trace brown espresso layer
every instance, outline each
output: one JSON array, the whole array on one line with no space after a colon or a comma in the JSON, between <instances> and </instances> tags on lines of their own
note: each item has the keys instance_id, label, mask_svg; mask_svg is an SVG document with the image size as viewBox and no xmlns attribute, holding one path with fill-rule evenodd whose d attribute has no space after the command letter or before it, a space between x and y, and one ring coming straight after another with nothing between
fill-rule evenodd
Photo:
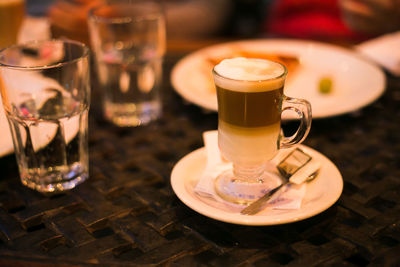
<instances>
[{"instance_id":1,"label":"brown espresso layer","mask_svg":"<svg viewBox=\"0 0 400 267\"><path fill-rule=\"evenodd\" d=\"M283 95L283 87L277 88L278 89L259 92L244 92L230 90L216 86L217 90L218 106L218 112L219 120L222 120L230 124L243 127L261 127L270 125L279 122L281 118L281 102Z\"/></svg>"}]
</instances>

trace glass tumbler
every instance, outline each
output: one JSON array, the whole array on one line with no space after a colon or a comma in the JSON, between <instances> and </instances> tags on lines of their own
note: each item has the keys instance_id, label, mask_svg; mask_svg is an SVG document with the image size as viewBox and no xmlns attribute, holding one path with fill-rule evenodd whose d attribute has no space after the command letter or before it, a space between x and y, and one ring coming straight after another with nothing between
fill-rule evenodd
<instances>
[{"instance_id":1,"label":"glass tumbler","mask_svg":"<svg viewBox=\"0 0 400 267\"><path fill-rule=\"evenodd\" d=\"M4 110L9 123L21 180L23 184L38 191L48 193L57 192L73 188L88 178L88 115L90 99L89 48L80 43L71 41L51 40L15 45L0 51L0 87Z\"/></svg>"},{"instance_id":2,"label":"glass tumbler","mask_svg":"<svg viewBox=\"0 0 400 267\"><path fill-rule=\"evenodd\" d=\"M105 117L116 125L124 127L144 125L159 118L162 114L161 95L162 67L163 57L165 53L166 39L165 18L161 6L158 2L149 0L137 0L135 1L117 1L102 5L90 10L88 21L91 44L94 51L99 84L103 94L103 108Z\"/></svg>"}]
</instances>

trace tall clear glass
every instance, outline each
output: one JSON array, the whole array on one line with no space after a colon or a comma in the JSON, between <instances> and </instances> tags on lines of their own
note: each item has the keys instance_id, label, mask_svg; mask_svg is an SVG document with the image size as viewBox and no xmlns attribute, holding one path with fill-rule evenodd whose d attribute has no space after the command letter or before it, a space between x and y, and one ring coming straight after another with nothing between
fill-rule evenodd
<instances>
[{"instance_id":1,"label":"tall clear glass","mask_svg":"<svg viewBox=\"0 0 400 267\"><path fill-rule=\"evenodd\" d=\"M136 126L146 124L160 117L162 112L160 96L160 90L162 78L162 63L165 52L166 40L165 18L160 2L149 0L135 0L133 1L114 1L109 4L102 5L90 10L88 22L91 44L95 54L98 79L103 95L104 116L110 121L119 126Z\"/></svg>"},{"instance_id":2,"label":"tall clear glass","mask_svg":"<svg viewBox=\"0 0 400 267\"><path fill-rule=\"evenodd\" d=\"M21 180L24 185L41 192L55 192L70 189L88 179L88 115L90 99L89 49L79 42L52 40L15 45L0 51L0 87L4 109L9 123Z\"/></svg>"},{"instance_id":3,"label":"tall clear glass","mask_svg":"<svg viewBox=\"0 0 400 267\"><path fill-rule=\"evenodd\" d=\"M279 63L259 59L235 58L222 61L219 65L215 66L213 72L214 81L216 86L218 102L218 143L222 156L233 163L233 169L219 175L215 182L215 190L219 196L228 201L241 204L248 204L254 201L270 190L267 180L271 179L266 170L266 163L274 157L280 148L286 148L302 142L308 134L311 124L311 106L306 100L291 98L284 95L284 85L287 73L285 66ZM290 137L283 137L281 129L281 113L285 110L294 110L300 118L300 125L296 133Z\"/></svg>"}]
</instances>

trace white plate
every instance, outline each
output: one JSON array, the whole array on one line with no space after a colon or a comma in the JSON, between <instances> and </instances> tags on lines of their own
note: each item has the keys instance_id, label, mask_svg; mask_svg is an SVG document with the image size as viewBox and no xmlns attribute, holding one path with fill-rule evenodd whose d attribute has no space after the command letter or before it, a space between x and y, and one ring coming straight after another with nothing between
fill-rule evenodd
<instances>
[{"instance_id":1,"label":"white plate","mask_svg":"<svg viewBox=\"0 0 400 267\"><path fill-rule=\"evenodd\" d=\"M13 79L14 83L8 86L21 87L27 87L27 83L31 91L34 92L35 90L40 91L44 88L54 88L58 89L66 94L68 94L55 80L41 76L35 73L31 73L28 77L28 75L24 76L26 80L17 78ZM3 106L1 96L0 97L0 129L1 133L0 144L0 157L8 154L14 151L12 139L10 130ZM36 151L48 144L54 137L57 131L57 126L54 124L45 123L47 124L40 124L32 129L35 133L39 130L40 134L34 134L33 147ZM79 130L77 121L79 118L74 117L64 123L65 140L67 144L75 137ZM48 94L40 93L32 94L36 96L37 105L40 107L48 98L54 96L50 93ZM21 131L22 140L25 142L26 136L26 131Z\"/></svg>"},{"instance_id":2,"label":"white plate","mask_svg":"<svg viewBox=\"0 0 400 267\"><path fill-rule=\"evenodd\" d=\"M285 94L288 96L307 99L311 103L313 111L313 118L320 118L339 115L357 110L373 102L384 92L386 84L385 76L382 70L374 64L366 60L352 50L328 44L309 41L277 39L266 39L264 40L240 41L216 45L202 49L187 56L178 62L174 67L171 74L171 82L176 91L186 100L207 109L217 111L217 101L212 79L210 63L206 59L213 58L228 57L236 51L247 51L266 54L270 53L295 56L299 59L300 64L293 73L289 73L285 88ZM332 92L327 94L321 94L318 88L319 80L325 76L330 77L334 83Z\"/></svg>"},{"instance_id":3,"label":"white plate","mask_svg":"<svg viewBox=\"0 0 400 267\"><path fill-rule=\"evenodd\" d=\"M47 18L43 17L33 17L27 16L24 21L18 37L18 42L22 43L33 40L42 40L49 39L50 37L49 23ZM9 130L9 127L2 104L1 97L0 95L0 129L1 133L0 142L0 157L11 153L14 151L11 134Z\"/></svg>"},{"instance_id":4,"label":"white plate","mask_svg":"<svg viewBox=\"0 0 400 267\"><path fill-rule=\"evenodd\" d=\"M318 177L312 182L307 184L306 193L300 209L294 210L286 210L270 209L262 211L256 215L251 216L239 214L241 207L218 202L210 198L200 196L194 192L194 188L206 165L206 153L205 148L201 148L190 153L181 159L174 167L171 174L171 184L174 191L180 200L192 209L201 214L220 221L236 224L260 226L263 225L275 225L296 222L313 216L322 212L335 203L340 196L343 188L343 182L342 177L338 169L330 160L320 153L308 147L301 145L300 147L307 153L321 162L321 168Z\"/></svg>"},{"instance_id":5,"label":"white plate","mask_svg":"<svg viewBox=\"0 0 400 267\"><path fill-rule=\"evenodd\" d=\"M0 144L0 157L7 155L14 152L13 142L9 126L2 104L2 100L0 95L0 129L1 133ZM39 125L36 130L40 131L42 133L40 135L36 135L34 146L35 151L36 151L48 144L54 137L56 133L57 129L55 125L46 124L44 125ZM77 120L80 119L75 117L65 122L64 127L66 142L67 144L75 137L79 130ZM26 138L25 132L23 130L21 133L24 139Z\"/></svg>"}]
</instances>

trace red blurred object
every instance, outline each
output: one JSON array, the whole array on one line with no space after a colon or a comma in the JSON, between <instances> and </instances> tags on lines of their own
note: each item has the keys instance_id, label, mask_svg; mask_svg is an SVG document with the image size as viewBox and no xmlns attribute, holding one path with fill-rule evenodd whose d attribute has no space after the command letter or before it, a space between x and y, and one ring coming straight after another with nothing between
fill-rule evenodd
<instances>
[{"instance_id":1,"label":"red blurred object","mask_svg":"<svg viewBox=\"0 0 400 267\"><path fill-rule=\"evenodd\" d=\"M355 32L348 28L342 20L341 16L341 12L338 6L337 0L278 0L272 5L265 24L264 29L267 34L299 38L324 40L337 39L360 41L369 38L366 36Z\"/></svg>"}]
</instances>

